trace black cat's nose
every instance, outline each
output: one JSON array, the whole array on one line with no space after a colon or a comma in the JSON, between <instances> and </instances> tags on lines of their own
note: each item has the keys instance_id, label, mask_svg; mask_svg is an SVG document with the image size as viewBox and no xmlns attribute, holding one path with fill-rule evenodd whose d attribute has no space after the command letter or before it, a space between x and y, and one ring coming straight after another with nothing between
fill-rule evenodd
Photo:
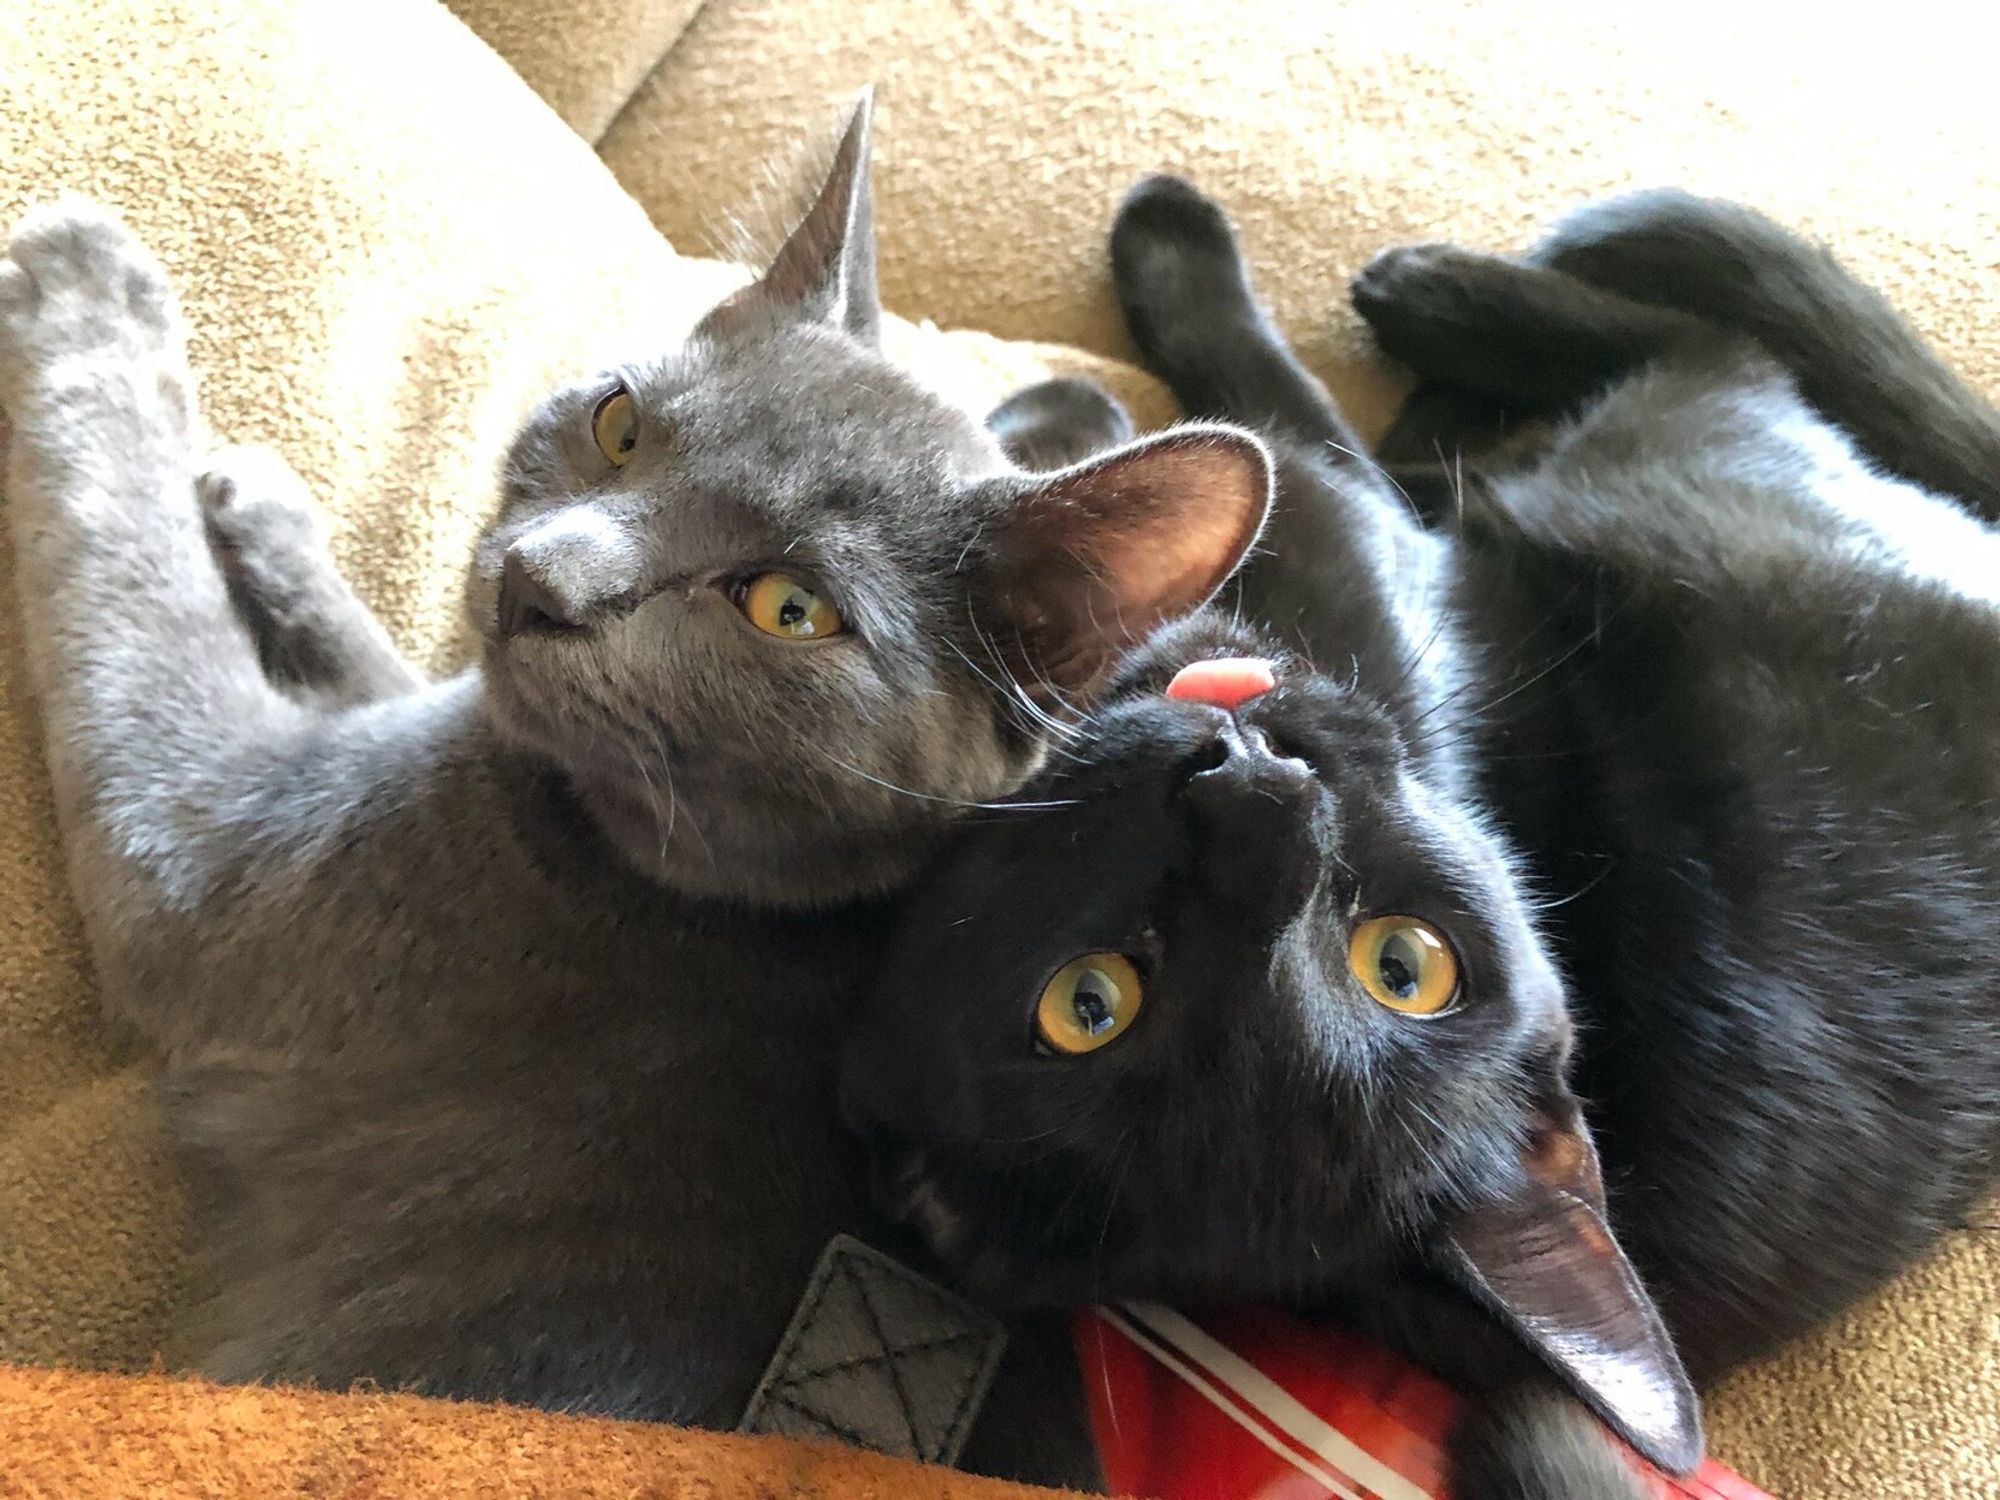
<instances>
[{"instance_id":1,"label":"black cat's nose","mask_svg":"<svg viewBox=\"0 0 2000 1500\"><path fill-rule=\"evenodd\" d=\"M1333 825L1331 794L1307 762L1276 750L1263 732L1231 715L1193 757L1182 794L1197 841L1196 874L1212 898L1258 923L1287 921L1316 885Z\"/></svg>"},{"instance_id":2,"label":"black cat's nose","mask_svg":"<svg viewBox=\"0 0 2000 1500\"><path fill-rule=\"evenodd\" d=\"M504 555L496 600L496 625L501 638L580 631L630 610L640 599L641 556L636 540L613 521L583 507L573 507L546 520L513 543Z\"/></svg>"},{"instance_id":3,"label":"black cat's nose","mask_svg":"<svg viewBox=\"0 0 2000 1500\"><path fill-rule=\"evenodd\" d=\"M1314 770L1304 760L1277 752L1262 730L1231 715L1220 719L1211 740L1196 751L1184 795L1197 810L1225 815L1247 799L1259 799L1285 806L1310 801L1320 789Z\"/></svg>"}]
</instances>

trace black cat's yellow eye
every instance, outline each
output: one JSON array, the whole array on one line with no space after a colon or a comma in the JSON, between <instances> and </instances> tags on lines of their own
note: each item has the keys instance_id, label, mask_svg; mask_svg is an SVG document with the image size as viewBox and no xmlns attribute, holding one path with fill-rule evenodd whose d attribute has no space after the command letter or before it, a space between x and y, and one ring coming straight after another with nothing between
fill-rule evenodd
<instances>
[{"instance_id":1,"label":"black cat's yellow eye","mask_svg":"<svg viewBox=\"0 0 2000 1500\"><path fill-rule=\"evenodd\" d=\"M1458 962L1451 948L1435 927L1408 916L1381 916L1360 923L1350 938L1349 959L1352 972L1374 1002L1401 1013L1419 1016L1435 1015L1452 1004L1459 992Z\"/></svg>"},{"instance_id":2,"label":"black cat's yellow eye","mask_svg":"<svg viewBox=\"0 0 2000 1500\"><path fill-rule=\"evenodd\" d=\"M754 576L739 586L736 596L739 609L754 626L767 634L788 640L816 640L840 634L846 627L841 615L826 599L794 577L780 572L768 572Z\"/></svg>"},{"instance_id":3,"label":"black cat's yellow eye","mask_svg":"<svg viewBox=\"0 0 2000 1500\"><path fill-rule=\"evenodd\" d=\"M1050 1050L1065 1055L1079 1055L1099 1049L1120 1036L1137 1016L1142 1002L1143 986L1135 966L1121 954L1099 953L1081 957L1064 966L1045 986L1037 1006L1035 1021L1036 1038Z\"/></svg>"},{"instance_id":4,"label":"black cat's yellow eye","mask_svg":"<svg viewBox=\"0 0 2000 1500\"><path fill-rule=\"evenodd\" d=\"M592 418L592 429L594 440L605 458L614 465L621 466L627 462L636 446L637 434L637 418L631 397L625 388L621 385L600 400L594 410Z\"/></svg>"}]
</instances>

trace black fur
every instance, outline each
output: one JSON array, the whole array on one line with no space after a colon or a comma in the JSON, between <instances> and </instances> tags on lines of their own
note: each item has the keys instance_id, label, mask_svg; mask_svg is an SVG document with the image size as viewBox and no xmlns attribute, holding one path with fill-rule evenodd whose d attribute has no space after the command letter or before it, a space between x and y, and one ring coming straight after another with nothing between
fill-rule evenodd
<instances>
[{"instance_id":1,"label":"black fur","mask_svg":"<svg viewBox=\"0 0 2000 1500\"><path fill-rule=\"evenodd\" d=\"M972 1284L1027 1305L1102 1297L1266 1297L1367 1323L1478 1396L1452 1450L1460 1499L1636 1495L1640 1484L1575 1397L1675 1467L1700 1451L1680 1367L1701 1382L1814 1326L1906 1266L1994 1186L2000 1112L2000 545L1992 530L2000 419L1830 258L1746 210L1660 193L1584 210L1522 264L1425 247L1381 258L1355 284L1356 307L1425 381L1407 457L1438 447L1449 503L1409 507L1257 308L1225 218L1185 184L1154 178L1128 199L1111 242L1120 295L1139 348L1194 412L1258 425L1278 454L1281 495L1239 608L1167 629L1137 654L1026 801L1057 805L967 826L914 900L844 1072L843 1107L881 1148L888 1199ZM1417 915L1446 932L1463 971L1461 1002L1425 1020L1375 1006L1347 972L1347 932L1381 913ZM1090 951L1127 953L1147 976L1144 1012L1111 1046L1078 1058L1037 1055L1031 1015L1048 976ZM1283 655L1279 687L1232 713L1159 695L1185 661L1244 651ZM1460 478L1458 446L1525 415L1559 421L1535 453L1501 450ZM1600 1232L1606 1219L1646 1289Z\"/></svg>"}]
</instances>

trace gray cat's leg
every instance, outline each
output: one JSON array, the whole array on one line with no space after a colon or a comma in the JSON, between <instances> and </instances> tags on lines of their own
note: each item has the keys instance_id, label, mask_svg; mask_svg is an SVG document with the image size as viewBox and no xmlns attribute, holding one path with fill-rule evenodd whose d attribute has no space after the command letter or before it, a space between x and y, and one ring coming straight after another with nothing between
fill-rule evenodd
<instances>
[{"instance_id":1,"label":"gray cat's leg","mask_svg":"<svg viewBox=\"0 0 2000 1500\"><path fill-rule=\"evenodd\" d=\"M109 994L144 992L164 927L186 919L222 876L222 855L203 836L241 808L245 790L301 723L303 711L268 685L211 561L195 496L195 414L182 325L162 268L119 222L95 205L69 200L24 219L0 263L0 401L11 424L5 484L31 675L40 700L51 774L75 888Z\"/></svg>"},{"instance_id":2,"label":"gray cat's leg","mask_svg":"<svg viewBox=\"0 0 2000 1500\"><path fill-rule=\"evenodd\" d=\"M1663 189L1593 204L1567 217L1529 259L1634 302L1678 310L1751 337L1792 374L1805 398L1887 468L1930 489L1967 500L1988 520L2000 520L2000 413L1953 372L1878 292L1860 282L1828 253L1747 207Z\"/></svg>"},{"instance_id":3,"label":"gray cat's leg","mask_svg":"<svg viewBox=\"0 0 2000 1500\"><path fill-rule=\"evenodd\" d=\"M422 686L422 676L400 654L381 625L340 576L324 546L317 510L303 481L276 453L256 447L233 447L212 454L196 485L211 547L236 610L252 637L265 673L275 685L331 707L370 702Z\"/></svg>"},{"instance_id":4,"label":"gray cat's leg","mask_svg":"<svg viewBox=\"0 0 2000 1500\"><path fill-rule=\"evenodd\" d=\"M1011 460L1029 471L1049 471L1069 466L1129 440L1136 432L1131 418L1116 398L1095 382L1078 377L1057 377L1023 388L996 407L985 419L985 425L998 439Z\"/></svg>"}]
</instances>

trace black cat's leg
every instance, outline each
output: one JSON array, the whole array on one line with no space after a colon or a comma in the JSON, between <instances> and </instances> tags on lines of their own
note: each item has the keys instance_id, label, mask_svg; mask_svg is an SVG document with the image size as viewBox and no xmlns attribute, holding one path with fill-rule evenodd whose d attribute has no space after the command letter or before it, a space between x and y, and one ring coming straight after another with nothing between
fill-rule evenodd
<instances>
[{"instance_id":1,"label":"black cat's leg","mask_svg":"<svg viewBox=\"0 0 2000 1500\"><path fill-rule=\"evenodd\" d=\"M1749 208L1664 189L1593 204L1567 217L1531 255L1532 261L1627 299L1690 314L1753 339L1792 374L1805 398L1886 468L1923 486L1967 501L1986 519L2000 522L2000 412L1952 371L1880 294L1856 279L1828 253Z\"/></svg>"},{"instance_id":2,"label":"black cat's leg","mask_svg":"<svg viewBox=\"0 0 2000 1500\"><path fill-rule=\"evenodd\" d=\"M1450 1493L1458 1500L1651 1500L1658 1490L1604 1425L1503 1328L1451 1290L1400 1282L1354 1302L1347 1312L1357 1324L1405 1353L1467 1396L1448 1443Z\"/></svg>"},{"instance_id":3,"label":"black cat's leg","mask_svg":"<svg viewBox=\"0 0 2000 1500\"><path fill-rule=\"evenodd\" d=\"M1321 384L1301 364L1258 304L1231 225L1221 208L1188 183L1170 176L1153 176L1139 182L1120 205L1109 240L1113 275L1125 322L1148 368L1164 380L1191 415L1236 421L1279 436L1359 455L1364 447Z\"/></svg>"},{"instance_id":4,"label":"black cat's leg","mask_svg":"<svg viewBox=\"0 0 2000 1500\"><path fill-rule=\"evenodd\" d=\"M957 1465L973 1473L1055 1488L1098 1492L1104 1488L1102 1469L1089 1428L1088 1411L1071 1332L1071 1315L1066 1311L1010 1319L1007 1347Z\"/></svg>"},{"instance_id":5,"label":"black cat's leg","mask_svg":"<svg viewBox=\"0 0 2000 1500\"><path fill-rule=\"evenodd\" d=\"M1135 426L1122 405L1101 385L1080 377L1056 377L1021 389L994 409L984 423L998 439L1011 460L1030 472L1061 469L1131 439Z\"/></svg>"},{"instance_id":6,"label":"black cat's leg","mask_svg":"<svg viewBox=\"0 0 2000 1500\"><path fill-rule=\"evenodd\" d=\"M1361 270L1350 287L1354 308L1368 324L1382 349L1427 381L1529 410L1556 411L1577 405L1636 367L1690 348L1723 342L1722 336L1697 317L1665 308L1648 306L1588 285L1558 271L1440 244L1386 250Z\"/></svg>"},{"instance_id":7,"label":"black cat's leg","mask_svg":"<svg viewBox=\"0 0 2000 1500\"><path fill-rule=\"evenodd\" d=\"M1493 397L1437 384L1425 384L1414 390L1375 445L1376 459L1394 471L1404 465L1435 465L1441 461L1450 464L1459 453L1476 454L1499 444L1509 433L1512 423L1537 414L1537 409L1524 403L1513 409Z\"/></svg>"},{"instance_id":8,"label":"black cat's leg","mask_svg":"<svg viewBox=\"0 0 2000 1500\"><path fill-rule=\"evenodd\" d=\"M1165 381L1192 415L1231 420L1254 427L1269 441L1274 461L1276 497L1257 551L1237 576L1237 602L1248 613L1312 658L1323 648L1345 661L1356 638L1372 639L1386 653L1385 669L1407 677L1410 662L1425 656L1429 626L1409 632L1362 624L1362 616L1380 612L1386 589L1432 576L1423 529L1449 515L1456 505L1455 475L1441 470L1416 475L1416 489L1407 489L1377 463L1319 381L1304 368L1258 303L1229 220L1218 206L1178 178L1152 176L1131 190L1117 214L1109 248L1123 314L1148 366ZM1387 558L1401 559L1399 579L1386 581L1381 571ZM1403 596L1418 610L1419 583Z\"/></svg>"},{"instance_id":9,"label":"black cat's leg","mask_svg":"<svg viewBox=\"0 0 2000 1500\"><path fill-rule=\"evenodd\" d=\"M277 687L331 707L374 701L421 687L423 678L395 648L381 625L337 572L320 536L316 509L303 482L277 454L261 448L230 448L213 455L197 483L208 539L237 612L252 637L265 673Z\"/></svg>"}]
</instances>

